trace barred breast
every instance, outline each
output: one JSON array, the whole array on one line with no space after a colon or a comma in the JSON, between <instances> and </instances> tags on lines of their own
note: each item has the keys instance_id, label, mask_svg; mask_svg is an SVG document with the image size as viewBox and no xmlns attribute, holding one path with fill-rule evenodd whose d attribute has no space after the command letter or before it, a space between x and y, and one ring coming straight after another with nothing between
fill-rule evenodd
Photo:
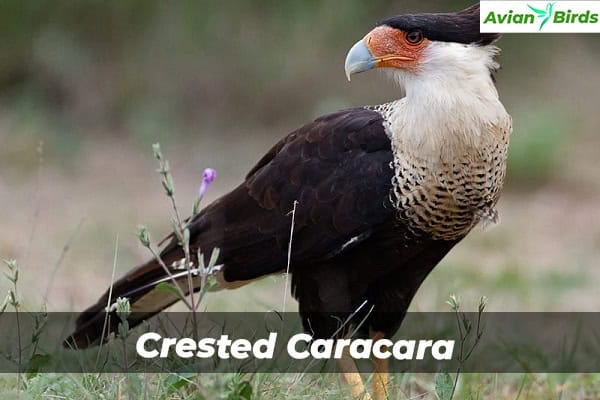
<instances>
[{"instance_id":1,"label":"barred breast","mask_svg":"<svg viewBox=\"0 0 600 400\"><path fill-rule=\"evenodd\" d=\"M487 140L485 145L476 149L465 149L464 153L457 155L449 162L432 163L430 159L425 159L411 152L410 148L397 145L395 151L395 158L392 167L395 171L391 196L392 202L398 210L398 218L408 225L413 233L417 235L429 234L433 239L453 240L462 238L481 220L497 222L497 212L494 208L498 200L505 176L510 127L502 128Z\"/></svg>"}]
</instances>

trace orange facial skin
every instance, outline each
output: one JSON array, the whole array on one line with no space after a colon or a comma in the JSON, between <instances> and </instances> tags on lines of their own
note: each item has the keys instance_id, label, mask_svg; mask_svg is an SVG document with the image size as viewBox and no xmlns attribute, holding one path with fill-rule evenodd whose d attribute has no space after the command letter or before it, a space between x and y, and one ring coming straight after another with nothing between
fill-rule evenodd
<instances>
[{"instance_id":1,"label":"orange facial skin","mask_svg":"<svg viewBox=\"0 0 600 400\"><path fill-rule=\"evenodd\" d=\"M407 39L407 32L406 32L383 25L374 29L365 36L364 41L367 47L377 62L377 67L382 68L388 67L395 68L413 70L417 68L419 60L424 50L429 45L429 39L423 38L417 43L410 43Z\"/></svg>"}]
</instances>

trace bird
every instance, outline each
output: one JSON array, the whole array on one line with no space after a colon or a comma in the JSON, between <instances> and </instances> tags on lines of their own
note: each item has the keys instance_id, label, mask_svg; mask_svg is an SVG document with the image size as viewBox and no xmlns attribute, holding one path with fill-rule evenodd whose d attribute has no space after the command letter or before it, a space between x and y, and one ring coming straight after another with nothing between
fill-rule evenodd
<instances>
[{"instance_id":1,"label":"bird","mask_svg":"<svg viewBox=\"0 0 600 400\"><path fill-rule=\"evenodd\" d=\"M542 18L543 19L538 30L541 31L544 25L551 19L553 12L553 7L555 4L554 2L552 3L547 3L545 11L534 7L528 4L528 7L537 14L538 18Z\"/></svg>"},{"instance_id":2,"label":"bird","mask_svg":"<svg viewBox=\"0 0 600 400\"><path fill-rule=\"evenodd\" d=\"M285 273L289 254L292 294L298 302L298 311L305 328L317 339L338 335L339 321L355 315L361 322L357 334L375 339L392 337L399 328L417 289L436 265L478 224L498 220L496 207L505 179L512 120L499 98L496 84L499 33L479 33L479 4L455 12L402 14L384 19L350 48L344 64L347 77L379 68L398 86L396 98L379 105L355 107L319 117L282 138L255 165L239 185L210 204L188 222L192 250L220 248L216 280L222 289L234 289L269 275ZM155 258L126 273L112 285L112 299L126 296L139 319L129 322L132 327L179 301L177 296L155 286L169 278ZM108 309L109 290L97 302L82 313L66 343L81 348L97 344L102 335L103 321ZM340 369L355 398L371 399L353 360L345 354L340 361ZM386 360L374 360L373 388L375 399L384 399L389 380ZM185 254L173 236L159 254L173 273ZM290 213L294 209L293 233L290 229Z\"/></svg>"}]
</instances>

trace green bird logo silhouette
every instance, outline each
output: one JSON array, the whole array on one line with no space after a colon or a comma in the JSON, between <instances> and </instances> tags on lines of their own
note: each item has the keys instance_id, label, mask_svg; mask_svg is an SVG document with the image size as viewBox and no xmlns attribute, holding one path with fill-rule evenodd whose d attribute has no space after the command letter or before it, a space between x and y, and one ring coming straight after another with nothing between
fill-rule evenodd
<instances>
[{"instance_id":1,"label":"green bird logo silhouette","mask_svg":"<svg viewBox=\"0 0 600 400\"><path fill-rule=\"evenodd\" d=\"M540 26L539 31L541 31L545 24L551 19L553 11L553 6L555 5L555 1L551 3L547 3L546 5L546 9L544 10L539 9L527 4L530 9L536 13L538 18L542 18L543 19Z\"/></svg>"}]
</instances>

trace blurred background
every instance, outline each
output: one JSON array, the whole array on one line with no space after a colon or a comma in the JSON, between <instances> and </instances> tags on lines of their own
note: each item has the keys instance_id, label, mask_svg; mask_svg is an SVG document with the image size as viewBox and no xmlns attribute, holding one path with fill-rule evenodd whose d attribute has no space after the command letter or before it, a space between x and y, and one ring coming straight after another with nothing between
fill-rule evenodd
<instances>
[{"instance_id":1,"label":"blurred background","mask_svg":"<svg viewBox=\"0 0 600 400\"><path fill-rule=\"evenodd\" d=\"M278 139L321 114L352 106L381 103L397 98L401 92L379 73L362 74L348 84L342 67L347 50L379 20L397 13L421 11L451 11L470 5L465 1L365 0L281 2L276 0L211 2L203 1L29 1L3 0L0 9L0 258L16 258L21 266L21 296L26 308L37 310L46 302L49 310L80 310L96 300L109 284L117 238L118 246L117 276L150 256L134 237L137 223L149 226L156 242L170 231L169 203L160 185L150 144L160 142L173 170L179 206L188 215L205 167L215 167L219 176L207 195L210 201L237 185L256 160ZM475 231L434 270L413 302L412 310L447 310L446 299L455 292L473 310L482 294L490 298L490 310L538 311L600 310L600 254L600 40L594 35L512 35L500 39L502 69L496 79L503 103L515 119L507 186L500 204L500 224ZM232 293L208 295L206 309L231 311L281 309L284 292L284 278L270 278ZM3 293L8 282L0 282ZM288 310L297 306L287 301Z\"/></svg>"}]
</instances>

